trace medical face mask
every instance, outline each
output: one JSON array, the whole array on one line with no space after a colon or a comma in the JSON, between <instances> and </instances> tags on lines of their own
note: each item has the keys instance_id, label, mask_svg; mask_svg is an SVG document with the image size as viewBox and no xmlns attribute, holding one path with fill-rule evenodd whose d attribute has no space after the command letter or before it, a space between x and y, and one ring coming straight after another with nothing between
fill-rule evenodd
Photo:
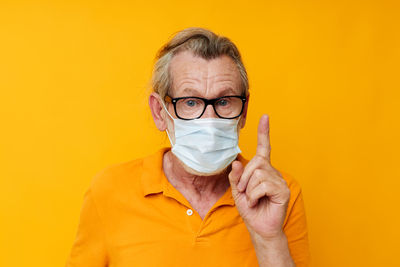
<instances>
[{"instance_id":1,"label":"medical face mask","mask_svg":"<svg viewBox=\"0 0 400 267\"><path fill-rule=\"evenodd\" d=\"M211 118L187 120L175 119L170 114L163 103L164 108L169 116L171 117L174 123L175 137L175 142L173 142L167 130L167 132L172 148L171 152L186 165L192 169L200 173L215 173L224 169L234 160L241 151L238 146L238 136L237 127L239 119L233 120L227 119Z\"/></svg>"}]
</instances>

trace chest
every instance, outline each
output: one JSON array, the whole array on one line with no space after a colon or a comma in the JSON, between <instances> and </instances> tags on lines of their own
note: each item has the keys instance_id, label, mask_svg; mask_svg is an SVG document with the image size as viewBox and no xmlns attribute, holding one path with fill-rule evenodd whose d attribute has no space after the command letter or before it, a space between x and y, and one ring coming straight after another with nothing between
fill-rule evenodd
<instances>
[{"instance_id":1,"label":"chest","mask_svg":"<svg viewBox=\"0 0 400 267\"><path fill-rule=\"evenodd\" d=\"M228 266L257 266L257 259L247 229L237 211L235 206L225 205L215 207L202 219L197 212L189 213L187 211L195 208L186 206L172 198L160 195L150 196L146 201L134 208L115 209L115 211L125 211L125 213L116 215L121 219L118 224L108 228L107 238L109 242L110 256L110 266L116 266L120 267L131 266Z\"/></svg>"}]
</instances>

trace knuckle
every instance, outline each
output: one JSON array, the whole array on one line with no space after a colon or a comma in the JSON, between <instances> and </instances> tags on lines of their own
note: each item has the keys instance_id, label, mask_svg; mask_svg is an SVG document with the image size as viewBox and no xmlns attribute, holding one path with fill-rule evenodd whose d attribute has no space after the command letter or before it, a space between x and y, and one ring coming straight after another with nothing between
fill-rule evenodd
<instances>
[{"instance_id":1,"label":"knuckle","mask_svg":"<svg viewBox=\"0 0 400 267\"><path fill-rule=\"evenodd\" d=\"M252 198L252 194L250 192L246 191L246 197L249 202Z\"/></svg>"},{"instance_id":2,"label":"knuckle","mask_svg":"<svg viewBox=\"0 0 400 267\"><path fill-rule=\"evenodd\" d=\"M252 195L254 194L250 194L248 197L248 201L251 203L253 203L255 200L254 196Z\"/></svg>"},{"instance_id":3,"label":"knuckle","mask_svg":"<svg viewBox=\"0 0 400 267\"><path fill-rule=\"evenodd\" d=\"M267 192L268 188L268 186L266 182L263 182L261 185L263 192Z\"/></svg>"},{"instance_id":4,"label":"knuckle","mask_svg":"<svg viewBox=\"0 0 400 267\"><path fill-rule=\"evenodd\" d=\"M247 197L249 197L251 193L250 186L252 185L248 185L245 190L245 193Z\"/></svg>"},{"instance_id":5,"label":"knuckle","mask_svg":"<svg viewBox=\"0 0 400 267\"><path fill-rule=\"evenodd\" d=\"M268 161L265 165L266 169L272 173L277 173L277 171Z\"/></svg>"},{"instance_id":6,"label":"knuckle","mask_svg":"<svg viewBox=\"0 0 400 267\"><path fill-rule=\"evenodd\" d=\"M266 158L260 155L255 155L254 158L257 163L261 165L264 165L266 161Z\"/></svg>"},{"instance_id":7,"label":"knuckle","mask_svg":"<svg viewBox=\"0 0 400 267\"><path fill-rule=\"evenodd\" d=\"M262 178L263 176L263 171L260 169L256 169L253 174L254 174L254 176L258 178Z\"/></svg>"},{"instance_id":8,"label":"knuckle","mask_svg":"<svg viewBox=\"0 0 400 267\"><path fill-rule=\"evenodd\" d=\"M286 180L281 178L280 181L281 184L288 188L288 184Z\"/></svg>"}]
</instances>

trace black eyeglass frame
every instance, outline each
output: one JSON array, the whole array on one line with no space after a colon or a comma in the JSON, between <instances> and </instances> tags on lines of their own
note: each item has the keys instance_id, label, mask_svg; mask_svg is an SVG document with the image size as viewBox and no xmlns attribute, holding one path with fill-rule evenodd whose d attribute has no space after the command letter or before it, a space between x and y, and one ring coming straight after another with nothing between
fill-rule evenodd
<instances>
[{"instance_id":1,"label":"black eyeglass frame","mask_svg":"<svg viewBox=\"0 0 400 267\"><path fill-rule=\"evenodd\" d=\"M208 105L212 105L213 108L215 113L219 118L226 119L234 119L240 116L244 110L244 106L247 100L247 97L238 95L232 95L224 96L212 99L208 99L204 98L191 96L185 97L171 98L170 96L166 95L164 98L164 100L173 104L174 108L175 115L180 119L184 120L188 120L199 119L204 113ZM205 104L204 108L202 112L198 117L189 119L180 117L177 112L176 108L176 104L179 100L184 99L188 99L191 98L202 100ZM242 105L240 113L236 116L227 118L228 117L223 117L219 115L215 108L214 103L221 99L227 97L234 97L238 98L242 101Z\"/></svg>"}]
</instances>

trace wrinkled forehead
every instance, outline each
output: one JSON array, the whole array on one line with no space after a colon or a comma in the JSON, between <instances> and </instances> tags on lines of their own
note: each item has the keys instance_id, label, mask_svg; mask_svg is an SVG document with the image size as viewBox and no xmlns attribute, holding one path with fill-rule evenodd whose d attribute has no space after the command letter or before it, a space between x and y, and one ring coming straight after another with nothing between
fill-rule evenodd
<instances>
[{"instance_id":1,"label":"wrinkled forehead","mask_svg":"<svg viewBox=\"0 0 400 267\"><path fill-rule=\"evenodd\" d=\"M235 63L230 57L225 55L212 59L205 59L188 51L184 51L179 53L172 58L169 69L172 81L172 85L169 93L174 97L189 95L192 96L217 97L224 95L242 95L243 93L242 85L239 70Z\"/></svg>"}]
</instances>

